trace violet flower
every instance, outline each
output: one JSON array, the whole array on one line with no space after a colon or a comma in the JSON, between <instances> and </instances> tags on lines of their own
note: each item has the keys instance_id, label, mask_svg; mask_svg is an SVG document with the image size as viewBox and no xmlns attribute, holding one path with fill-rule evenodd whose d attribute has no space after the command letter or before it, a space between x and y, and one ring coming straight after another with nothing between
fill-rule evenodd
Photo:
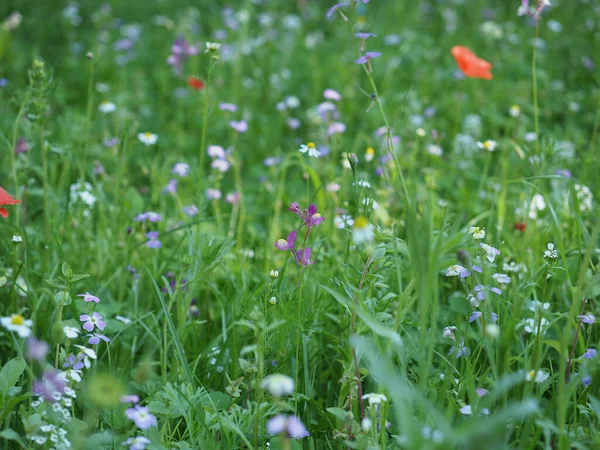
<instances>
[{"instance_id":1,"label":"violet flower","mask_svg":"<svg viewBox=\"0 0 600 450\"><path fill-rule=\"evenodd\" d=\"M148 407L143 407L137 404L134 408L130 408L125 411L126 417L134 421L137 427L144 430L157 425L157 421L155 416L149 413Z\"/></svg>"},{"instance_id":2,"label":"violet flower","mask_svg":"<svg viewBox=\"0 0 600 450\"><path fill-rule=\"evenodd\" d=\"M470 349L464 345L464 338L462 338L460 344L457 345L450 348L449 355L455 353L455 356L457 359L462 356L469 356L471 353Z\"/></svg>"},{"instance_id":3,"label":"violet flower","mask_svg":"<svg viewBox=\"0 0 600 450\"><path fill-rule=\"evenodd\" d=\"M84 293L86 294L80 294L76 295L79 297L83 297L84 301L87 302L92 302L99 303L100 301L101 300L97 297L93 295L88 292Z\"/></svg>"},{"instance_id":4,"label":"violet flower","mask_svg":"<svg viewBox=\"0 0 600 450\"><path fill-rule=\"evenodd\" d=\"M286 433L290 438L303 438L310 435L301 421L295 416L286 416L280 414L268 420L266 425L267 431L269 434L273 435Z\"/></svg>"},{"instance_id":5,"label":"violet flower","mask_svg":"<svg viewBox=\"0 0 600 450\"><path fill-rule=\"evenodd\" d=\"M146 233L146 238L147 236L148 240L146 243L147 247L150 248L154 249L158 249L162 247L162 243L161 242L158 238L159 236L159 232L155 231L151 231L151 232Z\"/></svg>"},{"instance_id":6,"label":"violet flower","mask_svg":"<svg viewBox=\"0 0 600 450\"><path fill-rule=\"evenodd\" d=\"M110 340L109 338L103 335L96 333L92 333L94 334L86 335L86 337L89 337L88 343L92 345L98 345L100 341L101 340L102 340L107 343L111 341Z\"/></svg>"},{"instance_id":7,"label":"violet flower","mask_svg":"<svg viewBox=\"0 0 600 450\"><path fill-rule=\"evenodd\" d=\"M324 90L323 94L324 98L328 100L341 101L342 97L340 93L330 88Z\"/></svg>"},{"instance_id":8,"label":"violet flower","mask_svg":"<svg viewBox=\"0 0 600 450\"><path fill-rule=\"evenodd\" d=\"M245 133L248 129L248 124L246 121L242 120L240 121L230 121L229 123L230 127L237 131L239 133Z\"/></svg>"},{"instance_id":9,"label":"violet flower","mask_svg":"<svg viewBox=\"0 0 600 450\"><path fill-rule=\"evenodd\" d=\"M237 107L235 104L229 103L220 102L219 104L219 108L221 111L236 112L238 108Z\"/></svg>"},{"instance_id":10,"label":"violet flower","mask_svg":"<svg viewBox=\"0 0 600 450\"><path fill-rule=\"evenodd\" d=\"M91 316L89 315L80 315L80 321L84 322L83 327L87 332L92 332L96 326L101 331L105 329L106 323L102 320L103 318L99 313L93 312Z\"/></svg>"},{"instance_id":11,"label":"violet flower","mask_svg":"<svg viewBox=\"0 0 600 450\"><path fill-rule=\"evenodd\" d=\"M45 400L52 403L60 399L60 398L65 391L65 382L59 378L57 371L48 369L44 373L41 379L33 382L32 391L35 395L40 396Z\"/></svg>"},{"instance_id":12,"label":"violet flower","mask_svg":"<svg viewBox=\"0 0 600 450\"><path fill-rule=\"evenodd\" d=\"M287 239L280 239L275 243L275 247L280 250L284 251L288 251L289 250L293 251L297 235L297 233L294 229L288 236Z\"/></svg>"},{"instance_id":13,"label":"violet flower","mask_svg":"<svg viewBox=\"0 0 600 450\"><path fill-rule=\"evenodd\" d=\"M47 355L49 351L49 346L46 342L39 340L32 336L27 339L26 348L26 356L29 361L33 361L44 362Z\"/></svg>"},{"instance_id":14,"label":"violet flower","mask_svg":"<svg viewBox=\"0 0 600 450\"><path fill-rule=\"evenodd\" d=\"M29 151L30 148L26 140L27 139L22 138L17 141L17 142L15 146L15 153L18 154L24 153Z\"/></svg>"},{"instance_id":15,"label":"violet flower","mask_svg":"<svg viewBox=\"0 0 600 450\"><path fill-rule=\"evenodd\" d=\"M345 3L338 3L330 8L327 12L325 17L329 19L339 8L345 7L350 5L347 4ZM344 19L346 19L342 12L340 10L340 13Z\"/></svg>"},{"instance_id":16,"label":"violet flower","mask_svg":"<svg viewBox=\"0 0 600 450\"><path fill-rule=\"evenodd\" d=\"M365 40L369 38L370 37L376 37L376 34L368 32L359 32L354 34L356 38Z\"/></svg>"},{"instance_id":17,"label":"violet flower","mask_svg":"<svg viewBox=\"0 0 600 450\"><path fill-rule=\"evenodd\" d=\"M597 352L596 349L590 348L588 348L585 352L583 356L586 359L591 359L595 357Z\"/></svg>"},{"instance_id":18,"label":"violet flower","mask_svg":"<svg viewBox=\"0 0 600 450\"><path fill-rule=\"evenodd\" d=\"M366 52L363 56L359 57L355 62L357 64L365 64L370 61L370 60L378 57L381 56L381 52Z\"/></svg>"},{"instance_id":19,"label":"violet flower","mask_svg":"<svg viewBox=\"0 0 600 450\"><path fill-rule=\"evenodd\" d=\"M594 315L592 313L588 313L583 315L578 315L578 319L582 319L583 323L590 324L594 324L596 319Z\"/></svg>"},{"instance_id":20,"label":"violet flower","mask_svg":"<svg viewBox=\"0 0 600 450\"><path fill-rule=\"evenodd\" d=\"M301 211L297 202L293 202L288 209L299 216L303 219L304 223L309 229L316 226L320 225L325 219L317 211L316 205L313 204L309 205L308 209L304 211Z\"/></svg>"}]
</instances>

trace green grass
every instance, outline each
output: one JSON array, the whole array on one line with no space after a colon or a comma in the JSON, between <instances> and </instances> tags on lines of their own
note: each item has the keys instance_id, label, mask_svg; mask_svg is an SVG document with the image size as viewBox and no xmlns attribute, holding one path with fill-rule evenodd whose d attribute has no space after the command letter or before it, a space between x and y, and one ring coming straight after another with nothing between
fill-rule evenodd
<instances>
[{"instance_id":1,"label":"green grass","mask_svg":"<svg viewBox=\"0 0 600 450\"><path fill-rule=\"evenodd\" d=\"M114 2L111 9L86 0L66 15L68 3L53 0L39 5L16 0L0 5L0 19L20 10L24 18L16 29L0 28L0 77L8 81L0 90L0 186L22 203L5 207L11 215L0 223L0 317L18 314L32 321L32 335L50 345L42 361L28 361L26 339L0 326L0 412L2 448L54 448L49 441L37 445L32 437L49 437L48 423L65 429L72 448L128 448L127 438L146 436L149 449L243 448L322 449L593 449L600 445L599 356L587 358L598 345L598 324L582 322L580 314L599 315L598 234L600 91L598 87L598 6L587 2L549 7L538 22L515 14L520 2L451 1L441 2L376 1L343 8L327 20L328 2L237 1L228 8L220 2ZM31 393L37 380L83 350L77 344L94 349L96 356L68 386L74 390L73 404L60 400L65 417ZM462 78L449 49L464 45L493 65L493 80ZM88 344L87 331L67 339L65 325L81 330L80 314L101 313L110 343ZM311 435L300 439L267 433L267 422L278 414L297 415ZM127 417L120 396L134 393L156 418L156 426L141 429ZM297 228L296 249L310 247L312 264L304 267L273 245ZM199 54L187 57L179 74L166 61L178 36L199 47ZM357 228L336 226L340 216L363 217L374 227L374 240L356 246ZM261 387L266 375L284 374L294 379L294 392L279 399ZM313 203L325 220L307 233L301 219L287 209L293 201L303 210ZM334 116L320 117L317 109L328 87L342 94ZM211 144L227 150L227 172L212 169ZM447 276L447 269L457 263L471 270L469 277ZM324 154L315 159L297 150L312 141ZM353 63L365 50L383 53L364 66ZM362 399L360 393L386 395L379 408ZM204 80L206 88L197 92L187 86L190 74ZM159 136L155 145L146 146L137 137L147 131ZM149 211L160 214L160 221L136 221L136 216ZM326 135L332 122L346 124L343 134ZM186 177L171 173L177 162L190 165ZM480 242L500 250L490 263ZM233 131L231 120L248 122L248 132ZM470 226L486 228L482 241L471 237ZM498 143L493 153L477 147L485 139ZM97 109L104 99L117 107L106 115ZM204 52L204 41L223 43L218 51ZM352 34L359 31L376 33L363 43ZM87 303L78 295L87 291L102 301ZM475 286L484 286L486 299L477 303ZM221 111L220 102L237 104L236 112ZM151 231L158 231L161 248L152 248ZM511 283L501 285L493 275L507 273ZM220 200L206 195L209 188L221 191ZM462 341L470 354L455 357ZM543 256L553 242L557 258ZM288 126L289 118L301 121L298 130ZM511 104L521 108L518 117L510 115ZM176 193L163 190L175 178ZM454 326L452 337L444 337L444 328ZM279 158L277 164L265 165L265 158ZM14 152L26 143L28 152Z\"/></svg>"}]
</instances>

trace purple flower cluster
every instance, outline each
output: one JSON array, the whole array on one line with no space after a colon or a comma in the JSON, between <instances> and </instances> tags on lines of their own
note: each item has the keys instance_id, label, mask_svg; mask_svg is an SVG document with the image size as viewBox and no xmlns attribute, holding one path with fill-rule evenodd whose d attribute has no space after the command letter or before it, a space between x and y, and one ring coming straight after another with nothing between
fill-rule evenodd
<instances>
[{"instance_id":1,"label":"purple flower cluster","mask_svg":"<svg viewBox=\"0 0 600 450\"><path fill-rule=\"evenodd\" d=\"M177 75L181 76L183 72L183 66L187 59L191 56L197 55L199 51L198 47L192 45L183 37L178 37L175 42L171 48L171 53L167 60L167 64L173 67Z\"/></svg>"},{"instance_id":2,"label":"purple flower cluster","mask_svg":"<svg viewBox=\"0 0 600 450\"><path fill-rule=\"evenodd\" d=\"M297 203L293 202L288 209L302 218L303 222L300 228L305 227L305 236L300 248L296 248L297 230L293 230L286 239L279 239L275 244L276 248L283 251L291 251L297 264L303 268L311 264L310 258L312 254L312 249L305 246L309 236L311 229L321 224L325 219L318 213L315 205L311 204L307 210L302 211Z\"/></svg>"}]
</instances>

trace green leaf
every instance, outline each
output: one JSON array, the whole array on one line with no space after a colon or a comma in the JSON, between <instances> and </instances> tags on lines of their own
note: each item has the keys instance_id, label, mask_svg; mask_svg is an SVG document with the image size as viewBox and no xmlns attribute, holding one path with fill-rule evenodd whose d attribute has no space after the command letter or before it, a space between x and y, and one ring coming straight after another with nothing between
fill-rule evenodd
<instances>
[{"instance_id":1,"label":"green leaf","mask_svg":"<svg viewBox=\"0 0 600 450\"><path fill-rule=\"evenodd\" d=\"M151 401L148 405L149 411L154 414L161 414L168 415L169 413L169 408L163 403L159 401Z\"/></svg>"},{"instance_id":2,"label":"green leaf","mask_svg":"<svg viewBox=\"0 0 600 450\"><path fill-rule=\"evenodd\" d=\"M66 287L66 286L62 279L58 278L54 278L56 279L46 279L45 282L58 289L64 290Z\"/></svg>"},{"instance_id":3,"label":"green leaf","mask_svg":"<svg viewBox=\"0 0 600 450\"><path fill-rule=\"evenodd\" d=\"M74 275L73 275L70 281L72 282L76 282L89 277L91 276L88 274L76 274Z\"/></svg>"},{"instance_id":4,"label":"green leaf","mask_svg":"<svg viewBox=\"0 0 600 450\"><path fill-rule=\"evenodd\" d=\"M335 407L331 407L326 409L329 413L333 415L344 423L348 421L349 417L349 412L341 408Z\"/></svg>"},{"instance_id":5,"label":"green leaf","mask_svg":"<svg viewBox=\"0 0 600 450\"><path fill-rule=\"evenodd\" d=\"M301 450L302 448L301 444L298 441L291 439L288 440L287 445L278 435L270 440L270 450Z\"/></svg>"},{"instance_id":6,"label":"green leaf","mask_svg":"<svg viewBox=\"0 0 600 450\"><path fill-rule=\"evenodd\" d=\"M69 293L64 291L59 291L54 295L54 299L55 303L59 306L61 305L65 306L71 304L72 300L71 297Z\"/></svg>"},{"instance_id":7,"label":"green leaf","mask_svg":"<svg viewBox=\"0 0 600 450\"><path fill-rule=\"evenodd\" d=\"M0 393L1 391L3 396L5 399L11 387L15 386L26 367L25 361L21 358L14 358L6 363L0 372Z\"/></svg>"},{"instance_id":8,"label":"green leaf","mask_svg":"<svg viewBox=\"0 0 600 450\"><path fill-rule=\"evenodd\" d=\"M0 438L17 442L21 448L25 448L26 446L25 442L21 439L21 437L18 433L13 430L9 428L6 429L0 432Z\"/></svg>"},{"instance_id":9,"label":"green leaf","mask_svg":"<svg viewBox=\"0 0 600 450\"><path fill-rule=\"evenodd\" d=\"M597 416L599 419L600 417L600 401L591 395L588 396L590 406Z\"/></svg>"}]
</instances>

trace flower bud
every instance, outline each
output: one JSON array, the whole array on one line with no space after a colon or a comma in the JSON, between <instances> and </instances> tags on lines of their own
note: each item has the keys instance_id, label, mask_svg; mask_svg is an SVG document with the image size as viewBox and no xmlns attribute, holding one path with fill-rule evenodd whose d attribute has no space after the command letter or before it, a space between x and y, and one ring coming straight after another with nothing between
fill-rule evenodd
<instances>
[{"instance_id":1,"label":"flower bud","mask_svg":"<svg viewBox=\"0 0 600 450\"><path fill-rule=\"evenodd\" d=\"M279 276L279 271L277 270L271 270L270 275L271 278L273 279L277 279Z\"/></svg>"}]
</instances>

